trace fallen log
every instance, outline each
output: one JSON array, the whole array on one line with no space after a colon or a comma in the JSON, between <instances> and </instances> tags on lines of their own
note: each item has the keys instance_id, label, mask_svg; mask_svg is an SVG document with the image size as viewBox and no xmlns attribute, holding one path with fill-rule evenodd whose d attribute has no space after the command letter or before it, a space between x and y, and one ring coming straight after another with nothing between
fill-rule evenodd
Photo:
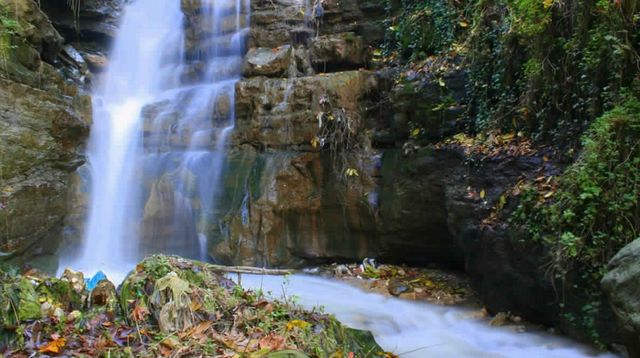
<instances>
[{"instance_id":1,"label":"fallen log","mask_svg":"<svg viewBox=\"0 0 640 358\"><path fill-rule=\"evenodd\" d=\"M229 266L209 264L208 267L214 271L229 273L247 274L264 275L269 275L280 276L292 274L296 273L296 270L288 269L273 269L261 268L246 266Z\"/></svg>"}]
</instances>

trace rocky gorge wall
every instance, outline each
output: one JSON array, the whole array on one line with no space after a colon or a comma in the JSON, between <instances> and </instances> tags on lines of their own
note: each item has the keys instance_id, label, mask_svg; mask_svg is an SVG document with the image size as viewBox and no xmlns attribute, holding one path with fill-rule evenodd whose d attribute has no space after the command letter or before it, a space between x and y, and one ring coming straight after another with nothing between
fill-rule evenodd
<instances>
[{"instance_id":1,"label":"rocky gorge wall","mask_svg":"<svg viewBox=\"0 0 640 358\"><path fill-rule=\"evenodd\" d=\"M324 2L322 9L300 11L300 3L284 1L267 2L253 1L251 34L243 79L237 86L236 102L237 122L219 215L221 224L212 230L211 256L228 263L279 266L302 265L320 261L350 260L368 257L420 265L442 265L465 270L491 312L511 312L543 324L553 326L574 337L607 345L624 341L607 297L582 291L580 272L570 272L560 280L549 273L549 247L534 241L509 219L517 208L523 183L535 183L544 193L553 189L549 178L560 176L568 163L553 160L553 149L537 145L515 133L470 137L463 133L471 126L466 111L469 83L467 63L463 56L446 54L431 57L412 69L385 68L376 63L373 44L380 44L385 32L379 30L386 15L383 3L374 1ZM353 120L351 128L360 146L350 152L349 166L335 167L336 156L325 132L327 104L344 109L345 117Z\"/></svg>"},{"instance_id":2,"label":"rocky gorge wall","mask_svg":"<svg viewBox=\"0 0 640 358\"><path fill-rule=\"evenodd\" d=\"M406 128L394 128L379 97L385 81L371 67L371 45L382 40L384 33L380 28L383 12L382 3L325 1L320 11L296 1L252 1L251 28L242 79L236 86L236 126L219 207L220 225L211 229L212 243L211 256L228 263L277 266L299 265L319 261L360 259L369 256L416 263L440 263L454 266L462 261L453 251L453 244L445 224L443 178L428 175L423 181L415 182L413 178L420 170L445 164L434 158L407 163L400 147ZM334 132L340 123L346 123L347 130L337 137ZM348 164L338 168L334 165L345 155ZM343 136L353 138L353 146L340 141ZM430 96L440 97L440 89L430 92ZM461 78L453 75L452 82Z\"/></svg>"},{"instance_id":3,"label":"rocky gorge wall","mask_svg":"<svg viewBox=\"0 0 640 358\"><path fill-rule=\"evenodd\" d=\"M5 259L21 260L28 256L44 256L55 253L61 237L64 219L68 211L68 191L72 173L83 163L84 159L81 148L87 138L91 115L91 100L77 85L83 81L84 61L73 57L75 53L71 47L64 48L64 40L34 1L26 0L3 0L0 4L3 20L2 32L4 41L0 61L0 250Z\"/></svg>"}]
</instances>

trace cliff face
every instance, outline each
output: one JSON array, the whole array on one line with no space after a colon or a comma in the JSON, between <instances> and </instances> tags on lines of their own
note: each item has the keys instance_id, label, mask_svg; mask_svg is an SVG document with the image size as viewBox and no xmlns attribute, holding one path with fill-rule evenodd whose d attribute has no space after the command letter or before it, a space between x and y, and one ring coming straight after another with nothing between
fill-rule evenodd
<instances>
[{"instance_id":1,"label":"cliff face","mask_svg":"<svg viewBox=\"0 0 640 358\"><path fill-rule=\"evenodd\" d=\"M54 253L61 234L63 221L68 209L67 193L71 175L84 160L80 148L87 136L91 116L90 99L80 91L75 83L79 78L80 64L67 58L67 65L63 67L62 56L68 56L68 51L64 49L63 39L34 1L20 0L3 0L0 4L4 19L16 19L15 28L0 28L8 45L3 48L0 72L0 244L2 253L13 258L25 253L29 248L29 256Z\"/></svg>"},{"instance_id":2,"label":"cliff face","mask_svg":"<svg viewBox=\"0 0 640 358\"><path fill-rule=\"evenodd\" d=\"M396 136L405 128L394 128L387 114L389 104L380 103L380 92L388 87L386 78L380 76L371 68L372 44L383 39L382 21L384 12L381 4L363 1L324 1L321 7L306 6L296 1L252 1L250 34L243 72L244 77L236 86L236 126L219 207L220 226L211 228L211 256L229 263L281 266L298 265L307 262L362 258L372 256L417 263L436 262L455 265L462 261L453 252L453 243L446 229L445 212L440 209L444 194L442 179L428 175L424 182L412 180L417 173L413 163L409 164L396 143L401 141ZM437 160L428 158L416 166L441 166ZM436 101L440 96L440 88L428 92ZM452 80L459 80L461 76L453 75Z\"/></svg>"}]
</instances>

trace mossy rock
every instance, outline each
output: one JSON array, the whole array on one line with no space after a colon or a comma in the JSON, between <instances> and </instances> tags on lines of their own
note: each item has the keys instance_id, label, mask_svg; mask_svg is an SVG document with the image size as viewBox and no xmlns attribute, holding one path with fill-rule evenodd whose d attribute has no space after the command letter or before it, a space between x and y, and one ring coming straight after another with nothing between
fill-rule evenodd
<instances>
[{"instance_id":1,"label":"mossy rock","mask_svg":"<svg viewBox=\"0 0 640 358\"><path fill-rule=\"evenodd\" d=\"M39 299L48 301L53 304L61 307L66 311L80 310L83 305L83 300L81 295L73 289L71 282L61 280L54 278L49 278L39 284L36 290Z\"/></svg>"},{"instance_id":2,"label":"mossy rock","mask_svg":"<svg viewBox=\"0 0 640 358\"><path fill-rule=\"evenodd\" d=\"M165 334L189 329L215 319L224 328L224 322L235 322L238 326L247 328L259 326L266 334L277 334L286 340L288 350L269 353L266 358L322 356L352 352L372 358L382 353L371 333L348 328L344 326L332 316L305 311L299 307L278 301L268 300L261 293L245 290L225 277L216 266L171 256L152 256L142 261L123 283L120 290L120 301L127 317L132 317L136 308L141 306L150 311L145 318L145 323L161 329ZM238 323L238 318L244 322ZM251 334L247 331L242 334Z\"/></svg>"}]
</instances>

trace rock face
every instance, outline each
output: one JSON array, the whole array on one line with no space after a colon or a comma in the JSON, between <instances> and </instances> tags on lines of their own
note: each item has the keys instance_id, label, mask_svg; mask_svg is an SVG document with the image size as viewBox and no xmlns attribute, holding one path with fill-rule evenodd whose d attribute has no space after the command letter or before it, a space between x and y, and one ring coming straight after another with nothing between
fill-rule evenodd
<instances>
[{"instance_id":1,"label":"rock face","mask_svg":"<svg viewBox=\"0 0 640 358\"><path fill-rule=\"evenodd\" d=\"M106 51L112 41L117 29L120 10L123 4L123 0L85 0L80 3L77 16L74 16L74 11L68 5L66 0L51 0L42 2L42 9L49 17L58 31L67 39L73 39L74 42L81 42L87 44L91 44L101 50Z\"/></svg>"},{"instance_id":2,"label":"rock face","mask_svg":"<svg viewBox=\"0 0 640 358\"><path fill-rule=\"evenodd\" d=\"M284 266L339 259L361 259L367 256L376 256L387 260L426 264L436 262L456 267L462 266L463 257L455 252L455 244L448 225L447 211L442 209L446 198L448 181L464 159L456 152L424 150L416 142L415 149L419 154L408 155L397 145L409 137L411 121L435 131L431 139L439 138L452 130L440 121L444 112L454 127L464 99L464 74L454 59L445 66L441 62L425 65L440 69L437 74L407 79L407 88L419 83L414 92L394 83L393 74L375 73L369 67L369 45L382 40L383 6L374 1L324 1L320 8L305 7L297 0L251 1L251 26L243 69L244 78L235 86L236 123L218 210L219 225L209 230L211 256L228 263L255 265ZM433 118L421 122L417 120L416 104ZM381 104L380 97L388 95L393 99L389 105ZM443 98L456 98L443 107ZM443 108L436 113L430 110L438 106ZM391 116L394 111L402 114L398 118ZM344 128L338 136L336 128Z\"/></svg>"},{"instance_id":3,"label":"rock face","mask_svg":"<svg viewBox=\"0 0 640 358\"><path fill-rule=\"evenodd\" d=\"M608 271L602 281L603 290L607 293L628 348L632 357L640 357L640 302L638 299L640 296L640 239L637 239L625 247L615 255L608 265L607 269Z\"/></svg>"},{"instance_id":4,"label":"rock face","mask_svg":"<svg viewBox=\"0 0 640 358\"><path fill-rule=\"evenodd\" d=\"M310 42L310 48L311 62L316 69L323 70L330 68L358 68L365 65L366 56L364 42L363 38L351 32L346 32L333 35L324 35L313 38Z\"/></svg>"},{"instance_id":5,"label":"rock face","mask_svg":"<svg viewBox=\"0 0 640 358\"><path fill-rule=\"evenodd\" d=\"M79 93L73 79L63 77L58 69L53 66L62 48L62 38L33 1L5 0L6 4L17 13L21 30L11 40L17 45L8 54L4 68L0 73L0 250L11 257L24 253L28 247L33 255L54 252L61 233L62 223L67 211L67 192L71 173L85 161L79 149L87 135L91 112L90 98ZM25 52L32 53L27 62L21 54Z\"/></svg>"}]
</instances>

